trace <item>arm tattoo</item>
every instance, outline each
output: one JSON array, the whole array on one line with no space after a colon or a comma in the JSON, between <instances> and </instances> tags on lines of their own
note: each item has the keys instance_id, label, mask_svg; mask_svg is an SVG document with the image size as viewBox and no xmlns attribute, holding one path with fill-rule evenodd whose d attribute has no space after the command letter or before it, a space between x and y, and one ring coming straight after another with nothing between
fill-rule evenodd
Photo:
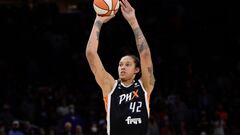
<instances>
[{"instance_id":1,"label":"arm tattoo","mask_svg":"<svg viewBox=\"0 0 240 135\"><path fill-rule=\"evenodd\" d=\"M92 42L90 40L87 44L87 48L88 47L92 46Z\"/></svg>"},{"instance_id":2,"label":"arm tattoo","mask_svg":"<svg viewBox=\"0 0 240 135\"><path fill-rule=\"evenodd\" d=\"M133 30L134 32L135 37L137 46L139 53L142 53L144 50L149 48L146 40L140 28L139 27Z\"/></svg>"},{"instance_id":3,"label":"arm tattoo","mask_svg":"<svg viewBox=\"0 0 240 135\"><path fill-rule=\"evenodd\" d=\"M97 38L97 40L99 40L100 32L98 31L96 32Z\"/></svg>"},{"instance_id":4,"label":"arm tattoo","mask_svg":"<svg viewBox=\"0 0 240 135\"><path fill-rule=\"evenodd\" d=\"M103 23L102 22L98 20L99 21L97 21L93 24L96 25L99 30L101 29Z\"/></svg>"},{"instance_id":5,"label":"arm tattoo","mask_svg":"<svg viewBox=\"0 0 240 135\"><path fill-rule=\"evenodd\" d=\"M102 26L102 22L100 21L96 21L94 25L98 28L97 33L96 31L97 40L99 40L100 30Z\"/></svg>"},{"instance_id":6,"label":"arm tattoo","mask_svg":"<svg viewBox=\"0 0 240 135\"><path fill-rule=\"evenodd\" d=\"M153 73L153 67L148 67L148 71L150 75L150 84L153 85L154 85L155 79Z\"/></svg>"}]
</instances>

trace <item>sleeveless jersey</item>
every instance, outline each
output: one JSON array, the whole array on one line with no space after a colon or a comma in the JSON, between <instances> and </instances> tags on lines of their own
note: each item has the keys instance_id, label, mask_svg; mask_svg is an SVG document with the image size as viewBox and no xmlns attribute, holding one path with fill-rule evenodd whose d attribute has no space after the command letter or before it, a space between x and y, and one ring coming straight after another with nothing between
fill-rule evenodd
<instances>
[{"instance_id":1,"label":"sleeveless jersey","mask_svg":"<svg viewBox=\"0 0 240 135\"><path fill-rule=\"evenodd\" d=\"M147 134L147 130L149 114L149 98L142 84L141 80L134 81L134 83L129 86L125 86L118 80L116 80L115 84L112 91L110 92L108 96L104 98L105 100L105 105L107 113L107 129L108 135L145 135Z\"/></svg>"}]
</instances>

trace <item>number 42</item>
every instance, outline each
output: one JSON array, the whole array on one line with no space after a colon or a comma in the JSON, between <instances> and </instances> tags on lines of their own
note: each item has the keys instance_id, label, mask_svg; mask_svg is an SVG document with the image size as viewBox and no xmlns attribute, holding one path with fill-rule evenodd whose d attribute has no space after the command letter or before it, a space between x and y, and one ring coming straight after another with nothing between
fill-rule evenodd
<instances>
[{"instance_id":1,"label":"number 42","mask_svg":"<svg viewBox=\"0 0 240 135\"><path fill-rule=\"evenodd\" d=\"M137 112L141 112L140 108L142 107L142 102L140 101L136 102L131 102L129 108L130 109L132 110L132 113Z\"/></svg>"}]
</instances>

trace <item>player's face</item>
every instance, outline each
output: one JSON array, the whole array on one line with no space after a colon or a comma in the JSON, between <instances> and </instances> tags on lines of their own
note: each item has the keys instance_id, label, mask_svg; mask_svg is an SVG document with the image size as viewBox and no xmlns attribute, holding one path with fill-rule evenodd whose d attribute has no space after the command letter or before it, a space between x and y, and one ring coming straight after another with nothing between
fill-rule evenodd
<instances>
[{"instance_id":1,"label":"player's face","mask_svg":"<svg viewBox=\"0 0 240 135\"><path fill-rule=\"evenodd\" d=\"M119 63L118 69L119 77L121 80L125 81L130 79L134 79L134 78L136 74L137 73L139 72L139 68L137 68L135 67L135 63L133 58L129 56L125 56L123 57L122 57Z\"/></svg>"}]
</instances>

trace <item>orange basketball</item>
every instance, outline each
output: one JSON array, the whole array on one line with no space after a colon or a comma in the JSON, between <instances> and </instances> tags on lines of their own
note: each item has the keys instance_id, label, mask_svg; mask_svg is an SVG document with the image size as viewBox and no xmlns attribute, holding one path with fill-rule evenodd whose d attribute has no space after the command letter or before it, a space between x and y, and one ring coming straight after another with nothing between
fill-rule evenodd
<instances>
[{"instance_id":1,"label":"orange basketball","mask_svg":"<svg viewBox=\"0 0 240 135\"><path fill-rule=\"evenodd\" d=\"M108 16L115 15L117 12L119 8L119 0L94 0L93 2L93 6L96 13L100 16Z\"/></svg>"}]
</instances>

